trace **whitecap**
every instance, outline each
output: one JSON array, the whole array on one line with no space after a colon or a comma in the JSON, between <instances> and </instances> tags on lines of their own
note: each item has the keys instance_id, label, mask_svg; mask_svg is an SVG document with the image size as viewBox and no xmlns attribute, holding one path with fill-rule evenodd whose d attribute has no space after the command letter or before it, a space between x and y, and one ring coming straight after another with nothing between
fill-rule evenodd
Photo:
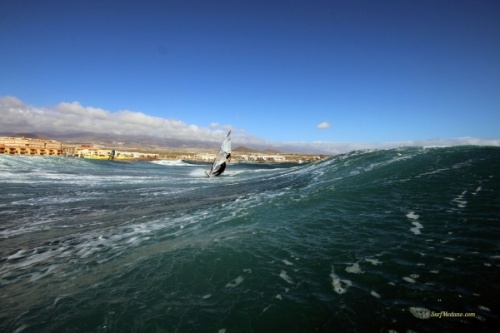
<instances>
[{"instance_id":1,"label":"whitecap","mask_svg":"<svg viewBox=\"0 0 500 333\"><path fill-rule=\"evenodd\" d=\"M423 225L421 223L417 222L412 222L412 223L415 227L415 228L419 229L423 228Z\"/></svg>"},{"instance_id":2,"label":"whitecap","mask_svg":"<svg viewBox=\"0 0 500 333\"><path fill-rule=\"evenodd\" d=\"M293 263L285 259L281 261L283 262L283 263L287 265L295 265Z\"/></svg>"},{"instance_id":3,"label":"whitecap","mask_svg":"<svg viewBox=\"0 0 500 333\"><path fill-rule=\"evenodd\" d=\"M416 281L416 280L410 277L403 277L403 281L404 280L410 283L415 283Z\"/></svg>"},{"instance_id":4,"label":"whitecap","mask_svg":"<svg viewBox=\"0 0 500 333\"><path fill-rule=\"evenodd\" d=\"M412 211L411 211L405 216L412 221L413 228L410 228L410 231L417 235L421 234L420 229L424 228L423 227L423 225L416 220L418 220L420 216Z\"/></svg>"},{"instance_id":5,"label":"whitecap","mask_svg":"<svg viewBox=\"0 0 500 333\"><path fill-rule=\"evenodd\" d=\"M230 282L226 284L226 288L233 287L235 287L242 283L244 280L245 279L241 276L238 276L237 278Z\"/></svg>"},{"instance_id":6,"label":"whitecap","mask_svg":"<svg viewBox=\"0 0 500 333\"><path fill-rule=\"evenodd\" d=\"M417 220L420 216L416 214L412 211L410 211L406 216L407 218Z\"/></svg>"},{"instance_id":7,"label":"whitecap","mask_svg":"<svg viewBox=\"0 0 500 333\"><path fill-rule=\"evenodd\" d=\"M431 311L425 308L419 307L410 307L409 309L413 316L414 316L419 319L429 319L431 316Z\"/></svg>"},{"instance_id":8,"label":"whitecap","mask_svg":"<svg viewBox=\"0 0 500 333\"><path fill-rule=\"evenodd\" d=\"M456 204L458 208L465 208L467 203L467 202L464 198L464 197L467 192L465 189L461 194L452 200L452 202Z\"/></svg>"},{"instance_id":9,"label":"whitecap","mask_svg":"<svg viewBox=\"0 0 500 333\"><path fill-rule=\"evenodd\" d=\"M416 235L417 235L421 234L420 229L421 228L415 227L414 228L410 228L411 233L412 232Z\"/></svg>"},{"instance_id":10,"label":"whitecap","mask_svg":"<svg viewBox=\"0 0 500 333\"><path fill-rule=\"evenodd\" d=\"M491 311L488 307L480 305L479 304L478 308L484 311L489 311L487 312Z\"/></svg>"},{"instance_id":11,"label":"whitecap","mask_svg":"<svg viewBox=\"0 0 500 333\"><path fill-rule=\"evenodd\" d=\"M22 249L13 254L7 257L7 260L11 260L21 258L25 256L24 253L26 253L26 250Z\"/></svg>"},{"instance_id":12,"label":"whitecap","mask_svg":"<svg viewBox=\"0 0 500 333\"><path fill-rule=\"evenodd\" d=\"M359 265L359 263L355 263L351 266L345 268L346 272L356 274L360 274L365 272L363 271L362 271Z\"/></svg>"},{"instance_id":13,"label":"whitecap","mask_svg":"<svg viewBox=\"0 0 500 333\"><path fill-rule=\"evenodd\" d=\"M286 271L282 270L279 275L282 279L291 284L293 284L293 281L290 276L287 275Z\"/></svg>"},{"instance_id":14,"label":"whitecap","mask_svg":"<svg viewBox=\"0 0 500 333\"><path fill-rule=\"evenodd\" d=\"M373 265L379 265L383 263L377 259L366 259L365 257L365 261L366 261L372 264Z\"/></svg>"},{"instance_id":15,"label":"whitecap","mask_svg":"<svg viewBox=\"0 0 500 333\"><path fill-rule=\"evenodd\" d=\"M335 292L339 294L343 294L347 292L347 290L351 285L352 287L352 282L349 280L341 279L334 273L334 269L333 266L331 271L330 276L332 280L332 285Z\"/></svg>"},{"instance_id":16,"label":"whitecap","mask_svg":"<svg viewBox=\"0 0 500 333\"><path fill-rule=\"evenodd\" d=\"M372 290L370 293L371 295L377 298L381 298L380 294L379 294L376 292Z\"/></svg>"}]
</instances>

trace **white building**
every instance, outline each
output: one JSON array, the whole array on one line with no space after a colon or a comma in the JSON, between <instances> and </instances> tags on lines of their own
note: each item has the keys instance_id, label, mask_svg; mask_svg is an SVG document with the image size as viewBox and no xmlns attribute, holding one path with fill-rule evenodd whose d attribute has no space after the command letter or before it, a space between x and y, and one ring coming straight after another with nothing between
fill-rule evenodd
<instances>
[{"instance_id":1,"label":"white building","mask_svg":"<svg viewBox=\"0 0 500 333\"><path fill-rule=\"evenodd\" d=\"M204 161L213 161L215 159L216 155L214 154L205 153L202 153L194 155L194 159Z\"/></svg>"},{"instance_id":2,"label":"white building","mask_svg":"<svg viewBox=\"0 0 500 333\"><path fill-rule=\"evenodd\" d=\"M270 162L285 162L286 160L285 156L280 155L276 155L258 154L252 154L248 155L242 155L237 159L244 161L251 161Z\"/></svg>"}]
</instances>

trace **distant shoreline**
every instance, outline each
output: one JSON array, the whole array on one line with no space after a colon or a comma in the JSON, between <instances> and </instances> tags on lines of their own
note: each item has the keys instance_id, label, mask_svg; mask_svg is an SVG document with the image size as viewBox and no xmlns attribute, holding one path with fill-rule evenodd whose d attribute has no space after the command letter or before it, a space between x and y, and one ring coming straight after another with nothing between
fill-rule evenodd
<instances>
[{"instance_id":1,"label":"distant shoreline","mask_svg":"<svg viewBox=\"0 0 500 333\"><path fill-rule=\"evenodd\" d=\"M99 161L124 162L126 163L131 162L140 162L163 161L176 161L181 160L181 161L210 164L212 161L208 160L206 161L192 158L188 158L184 155L172 153L167 153L162 156L161 155L157 158L151 157L143 157L117 158L113 159L105 158L93 158L81 157L66 155L41 155L19 154L0 154L0 156L30 157L38 157L42 156L53 157L58 157L76 159L81 159ZM319 161L317 160L328 158L333 156L328 156L322 155L322 158L318 158L317 155L301 154L280 154L287 158L283 161L260 160L254 161L237 160L239 154L233 154L234 158L230 163L249 163L262 164L266 163L270 164L289 163L297 163Z\"/></svg>"},{"instance_id":2,"label":"distant shoreline","mask_svg":"<svg viewBox=\"0 0 500 333\"><path fill-rule=\"evenodd\" d=\"M215 157L216 149L188 147L177 148L148 146L137 144L126 145L105 143L106 144L73 142L64 142L48 139L32 138L24 137L0 137L0 155L9 156L53 156L82 158L98 160L108 160L129 162L138 161L173 160L180 160L211 163ZM263 151L251 149L240 145L232 151L232 162L279 163L291 163L312 162L333 156L328 155L305 153L284 153L279 151L267 149ZM109 158L114 155L114 159Z\"/></svg>"}]
</instances>

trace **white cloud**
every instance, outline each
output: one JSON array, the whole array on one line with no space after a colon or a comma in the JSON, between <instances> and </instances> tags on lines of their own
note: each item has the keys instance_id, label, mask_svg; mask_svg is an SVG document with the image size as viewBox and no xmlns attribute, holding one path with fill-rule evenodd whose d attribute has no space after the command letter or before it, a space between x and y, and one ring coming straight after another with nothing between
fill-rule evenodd
<instances>
[{"instance_id":1,"label":"white cloud","mask_svg":"<svg viewBox=\"0 0 500 333\"><path fill-rule=\"evenodd\" d=\"M63 102L54 107L42 108L26 105L15 96L0 97L0 132L26 132L51 134L70 134L88 132L99 134L129 135L146 136L163 139L190 140L219 143L229 129L233 129L233 141L239 145L245 145L253 147L273 148L278 150L304 152L312 151L330 154L337 154L360 149L387 149L402 146L446 146L467 145L500 146L500 139L483 139L468 137L464 137L449 139L432 139L428 140L372 143L338 142L272 142L268 140L258 138L242 129L235 129L231 126L212 123L209 128L200 127L194 124L189 125L179 120L149 116L143 113L127 110L112 112L98 108L82 106L79 102L67 103ZM327 128L331 125L325 121L316 127L320 128Z\"/></svg>"},{"instance_id":2,"label":"white cloud","mask_svg":"<svg viewBox=\"0 0 500 333\"><path fill-rule=\"evenodd\" d=\"M66 134L88 132L99 134L134 135L146 136L169 139L183 139L211 141L218 142L225 130L211 126L211 129L198 127L197 125L190 125L178 120L150 116L143 113L127 110L112 112L98 108L82 106L79 102L68 103L63 102L54 107L42 108L27 105L14 96L0 97L0 112L2 121L0 123L0 132L24 132Z\"/></svg>"},{"instance_id":3,"label":"white cloud","mask_svg":"<svg viewBox=\"0 0 500 333\"><path fill-rule=\"evenodd\" d=\"M331 126L329 122L323 122L317 125L318 130L319 129L325 129L330 127Z\"/></svg>"}]
</instances>

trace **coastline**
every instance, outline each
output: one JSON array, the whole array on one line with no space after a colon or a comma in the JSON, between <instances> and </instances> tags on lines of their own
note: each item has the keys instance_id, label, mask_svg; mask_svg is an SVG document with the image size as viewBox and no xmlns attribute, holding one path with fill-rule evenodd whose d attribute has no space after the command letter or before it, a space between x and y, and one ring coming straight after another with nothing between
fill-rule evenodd
<instances>
[{"instance_id":1,"label":"coastline","mask_svg":"<svg viewBox=\"0 0 500 333\"><path fill-rule=\"evenodd\" d=\"M182 160L192 162L201 162L212 163L218 149L190 147L174 148L175 147L147 146L139 144L125 144L66 142L55 141L57 140L20 137L0 137L0 155L9 156L53 156L91 159L96 160L107 160L129 162L140 161L171 160ZM268 149L263 151L250 149L245 147L238 147L232 151L232 162L279 163L293 163L312 162L333 156L307 153L296 153L282 152ZM109 156L114 156L113 160Z\"/></svg>"},{"instance_id":2,"label":"coastline","mask_svg":"<svg viewBox=\"0 0 500 333\"><path fill-rule=\"evenodd\" d=\"M113 160L106 156L89 156L81 157L69 155L63 153L50 155L30 154L0 154L0 156L15 156L20 157L45 156L52 157L79 158L100 161L125 162L132 162L165 161L176 161L180 160L188 162L205 163L212 163L211 159L203 160L195 158L195 154L188 154L163 150L161 152L155 151L155 153L150 152L148 153L156 156L154 157L115 157ZM283 153L279 155L284 157L284 160L280 161L266 160L246 160L242 159L241 155L233 152L233 159L230 163L297 163L312 162L331 157L334 155L320 155L300 153L296 153L292 154L288 153ZM148 152L142 152L147 156Z\"/></svg>"}]
</instances>

